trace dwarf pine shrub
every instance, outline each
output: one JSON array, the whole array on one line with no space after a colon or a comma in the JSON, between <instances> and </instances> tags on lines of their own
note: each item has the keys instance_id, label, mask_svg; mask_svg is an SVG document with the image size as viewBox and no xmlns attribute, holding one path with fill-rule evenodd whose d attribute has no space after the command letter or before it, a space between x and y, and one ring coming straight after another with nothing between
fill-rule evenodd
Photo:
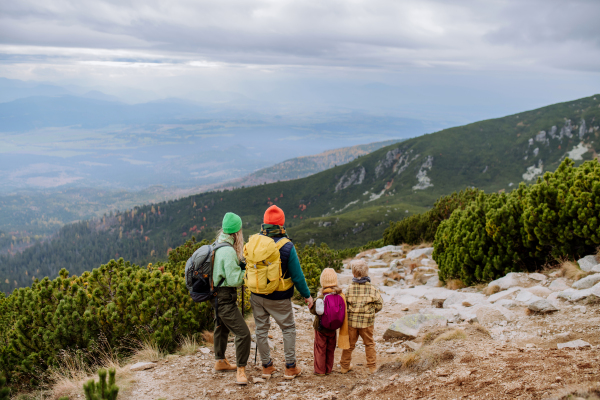
<instances>
[{"instance_id":1,"label":"dwarf pine shrub","mask_svg":"<svg viewBox=\"0 0 600 400\"><path fill-rule=\"evenodd\" d=\"M594 252L600 242L600 164L597 160L587 161L577 168L571 160L565 159L554 173L547 173L530 187L523 184L509 194L485 194L481 192L473 202L463 209L457 208L448 219L440 224L435 236L433 257L439 265L439 275L442 280L457 278L469 285L476 282L493 280L513 271L532 271L551 260L561 258L575 259Z\"/></svg>"}]
</instances>

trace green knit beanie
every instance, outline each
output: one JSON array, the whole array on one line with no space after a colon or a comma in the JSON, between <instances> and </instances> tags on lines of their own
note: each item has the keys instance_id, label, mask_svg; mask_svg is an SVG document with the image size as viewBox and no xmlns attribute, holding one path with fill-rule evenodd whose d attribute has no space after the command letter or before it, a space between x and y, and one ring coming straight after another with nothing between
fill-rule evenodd
<instances>
[{"instance_id":1,"label":"green knit beanie","mask_svg":"<svg viewBox=\"0 0 600 400\"><path fill-rule=\"evenodd\" d=\"M223 219L222 226L223 232L227 234L232 234L238 232L242 227L242 221L240 217L232 212L227 212Z\"/></svg>"}]
</instances>

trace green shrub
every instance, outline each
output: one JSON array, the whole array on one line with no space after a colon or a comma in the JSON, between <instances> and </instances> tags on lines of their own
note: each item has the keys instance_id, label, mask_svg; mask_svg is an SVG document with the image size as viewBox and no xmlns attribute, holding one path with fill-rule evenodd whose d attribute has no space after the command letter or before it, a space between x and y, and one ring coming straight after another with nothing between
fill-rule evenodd
<instances>
[{"instance_id":1,"label":"green shrub","mask_svg":"<svg viewBox=\"0 0 600 400\"><path fill-rule=\"evenodd\" d=\"M27 288L20 288L7 298L0 298L0 367L14 384L34 384L48 367L56 364L59 352L63 350L81 351L84 357L90 362L98 358L101 346L100 341L114 349L131 349L131 343L149 339L165 350L175 350L180 337L199 336L203 329L211 329L213 322L212 309L209 303L194 303L188 294L183 275L185 260L202 244L191 240L170 254L168 263L138 267L120 259L114 260L80 276L70 276L66 270L61 270L59 277L53 280L46 278Z\"/></svg>"},{"instance_id":2,"label":"green shrub","mask_svg":"<svg viewBox=\"0 0 600 400\"><path fill-rule=\"evenodd\" d=\"M457 209L463 209L475 199L479 193L477 189L468 188L463 191L442 197L436 201L432 209L422 214L416 214L397 222L392 222L389 227L385 230L383 237L383 241L385 245L397 245L402 243L413 244L418 244L422 242L433 242L437 229L441 222L449 218L453 211Z\"/></svg>"},{"instance_id":3,"label":"green shrub","mask_svg":"<svg viewBox=\"0 0 600 400\"><path fill-rule=\"evenodd\" d=\"M439 265L441 280L460 279L466 284L495 279L513 271L534 271L553 258L566 258L574 259L594 252L600 241L600 228L598 218L600 214L600 165L597 160L588 161L577 167L567 158L554 173L547 173L534 184L529 187L522 183L519 188L508 194L479 194L476 200L464 209L456 209L447 220L441 223L435 236L433 257Z\"/></svg>"},{"instance_id":4,"label":"green shrub","mask_svg":"<svg viewBox=\"0 0 600 400\"><path fill-rule=\"evenodd\" d=\"M115 378L116 372L114 368L110 368L108 372L109 375L108 384L106 380L107 371L103 369L98 370L99 380L97 383L92 379L83 385L86 400L116 400L119 389L115 383Z\"/></svg>"},{"instance_id":5,"label":"green shrub","mask_svg":"<svg viewBox=\"0 0 600 400\"><path fill-rule=\"evenodd\" d=\"M531 189L524 206L524 231L526 235L526 240L531 244L533 257L542 258L547 254L556 257L568 257L574 259L593 253L600 242L600 163L596 160L584 162L581 166L575 168L573 160L565 159L554 173L547 172Z\"/></svg>"}]
</instances>

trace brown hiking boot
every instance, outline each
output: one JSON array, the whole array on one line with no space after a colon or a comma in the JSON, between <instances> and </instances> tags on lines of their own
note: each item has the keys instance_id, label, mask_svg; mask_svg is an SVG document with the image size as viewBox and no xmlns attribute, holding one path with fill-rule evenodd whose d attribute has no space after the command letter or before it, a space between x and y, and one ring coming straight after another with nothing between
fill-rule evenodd
<instances>
[{"instance_id":1,"label":"brown hiking boot","mask_svg":"<svg viewBox=\"0 0 600 400\"><path fill-rule=\"evenodd\" d=\"M270 363L270 365L266 367L263 366L262 374L262 378L267 379L271 378L272 374L276 371L276 369L273 364L274 363Z\"/></svg>"},{"instance_id":2,"label":"brown hiking boot","mask_svg":"<svg viewBox=\"0 0 600 400\"><path fill-rule=\"evenodd\" d=\"M217 360L215 364L214 371L217 372L225 372L234 371L238 368L236 366L229 364L229 362L225 359L221 359L223 360Z\"/></svg>"},{"instance_id":3,"label":"brown hiking boot","mask_svg":"<svg viewBox=\"0 0 600 400\"><path fill-rule=\"evenodd\" d=\"M286 379L292 379L301 374L301 370L295 363L294 366L290 368L286 367L288 366L286 365L284 377Z\"/></svg>"},{"instance_id":4,"label":"brown hiking boot","mask_svg":"<svg viewBox=\"0 0 600 400\"><path fill-rule=\"evenodd\" d=\"M247 385L248 381L245 372L245 367L237 367L237 371L236 382L238 385Z\"/></svg>"},{"instance_id":5,"label":"brown hiking boot","mask_svg":"<svg viewBox=\"0 0 600 400\"><path fill-rule=\"evenodd\" d=\"M353 369L353 365L351 363L347 369L343 367L341 367L341 372L342 374L346 374L347 373Z\"/></svg>"}]
</instances>

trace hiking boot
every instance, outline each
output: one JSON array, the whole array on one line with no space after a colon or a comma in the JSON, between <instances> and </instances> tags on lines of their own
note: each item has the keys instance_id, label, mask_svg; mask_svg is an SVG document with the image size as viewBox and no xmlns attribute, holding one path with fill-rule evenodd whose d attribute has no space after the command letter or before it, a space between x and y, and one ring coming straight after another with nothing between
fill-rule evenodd
<instances>
[{"instance_id":1,"label":"hiking boot","mask_svg":"<svg viewBox=\"0 0 600 400\"><path fill-rule=\"evenodd\" d=\"M377 367L375 366L371 366L373 367L369 367L369 372L370 374L374 374L377 370Z\"/></svg>"},{"instance_id":2,"label":"hiking boot","mask_svg":"<svg viewBox=\"0 0 600 400\"><path fill-rule=\"evenodd\" d=\"M353 369L353 365L351 363L347 369L343 367L341 367L341 372L342 374L346 374L347 373Z\"/></svg>"},{"instance_id":3,"label":"hiking boot","mask_svg":"<svg viewBox=\"0 0 600 400\"><path fill-rule=\"evenodd\" d=\"M229 364L229 362L225 359L221 359L223 360L217 360L215 364L214 371L217 372L225 372L234 371L238 368L236 366Z\"/></svg>"},{"instance_id":4,"label":"hiking boot","mask_svg":"<svg viewBox=\"0 0 600 400\"><path fill-rule=\"evenodd\" d=\"M276 369L273 364L271 360L268 365L265 367L263 364L262 377L262 378L267 379L271 378L272 374L276 371Z\"/></svg>"},{"instance_id":5,"label":"hiking boot","mask_svg":"<svg viewBox=\"0 0 600 400\"><path fill-rule=\"evenodd\" d=\"M287 379L292 379L301 374L301 370L295 363L292 367L288 367L286 363L284 378Z\"/></svg>"},{"instance_id":6,"label":"hiking boot","mask_svg":"<svg viewBox=\"0 0 600 400\"><path fill-rule=\"evenodd\" d=\"M245 367L237 367L237 371L236 382L238 385L247 385L248 381L245 372Z\"/></svg>"}]
</instances>

